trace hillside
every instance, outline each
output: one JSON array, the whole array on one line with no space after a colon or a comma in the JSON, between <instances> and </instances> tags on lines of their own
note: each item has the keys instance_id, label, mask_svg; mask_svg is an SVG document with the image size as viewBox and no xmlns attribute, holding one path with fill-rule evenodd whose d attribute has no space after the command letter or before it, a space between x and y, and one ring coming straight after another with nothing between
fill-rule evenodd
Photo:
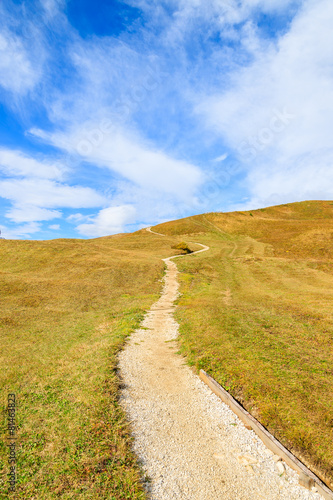
<instances>
[{"instance_id":1,"label":"hillside","mask_svg":"<svg viewBox=\"0 0 333 500\"><path fill-rule=\"evenodd\" d=\"M333 321L332 310L333 288L332 246L333 240L333 203L312 201L279 206L248 212L207 214L156 226L153 230L189 240L193 238L212 247L209 254L179 261L177 266L181 272L182 293L176 315L181 327L181 349L191 364L208 372L226 388L276 436L332 486L333 482L333 406L332 402L333 384Z\"/></svg>"},{"instance_id":2,"label":"hillside","mask_svg":"<svg viewBox=\"0 0 333 500\"><path fill-rule=\"evenodd\" d=\"M157 298L160 292L163 273L163 258L176 252L170 248L178 241L173 238L158 238L147 231L131 235L120 235L92 240L16 241L0 240L0 274L2 302L0 313L0 382L3 399L1 419L6 424L7 393L15 393L17 400L17 489L14 498L86 498L97 499L109 498L117 499L145 497L139 482L140 470L130 449L130 439L124 415L118 404L118 380L116 374L116 355L127 337L139 324L145 312ZM6 499L12 496L8 491L8 446L1 439L0 450L1 466L0 499Z\"/></svg>"},{"instance_id":3,"label":"hillside","mask_svg":"<svg viewBox=\"0 0 333 500\"><path fill-rule=\"evenodd\" d=\"M146 498L140 483L140 468L130 449L131 440L126 419L118 403L117 352L160 294L164 266L161 259L174 254L173 247L181 242L199 242L210 247L208 252L177 260L181 290L176 316L180 324L180 350L195 369L203 368L227 389L279 439L291 449L329 485L333 486L333 404L333 319L332 310L333 288L332 244L333 240L333 203L320 201L289 204L248 212L205 214L159 225L152 229L167 236L158 236L145 231L90 240L58 240L42 242L0 240L2 306L0 312L0 374L2 394L16 393L18 401L18 485L15 498L86 498L97 499L110 498ZM1 487L6 499L7 447L1 443ZM4 403L2 419L6 421Z\"/></svg>"}]
</instances>

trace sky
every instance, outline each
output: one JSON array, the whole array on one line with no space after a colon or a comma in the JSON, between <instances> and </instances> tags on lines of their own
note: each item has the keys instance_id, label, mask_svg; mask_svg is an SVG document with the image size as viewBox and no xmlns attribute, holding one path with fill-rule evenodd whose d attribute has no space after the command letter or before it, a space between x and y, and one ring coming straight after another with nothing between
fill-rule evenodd
<instances>
[{"instance_id":1,"label":"sky","mask_svg":"<svg viewBox=\"0 0 333 500\"><path fill-rule=\"evenodd\" d=\"M196 214L217 211L245 210L298 201L333 199L333 1L326 0L98 0L1 0L0 5L0 228L4 238L15 239L92 238L129 231Z\"/></svg>"}]
</instances>

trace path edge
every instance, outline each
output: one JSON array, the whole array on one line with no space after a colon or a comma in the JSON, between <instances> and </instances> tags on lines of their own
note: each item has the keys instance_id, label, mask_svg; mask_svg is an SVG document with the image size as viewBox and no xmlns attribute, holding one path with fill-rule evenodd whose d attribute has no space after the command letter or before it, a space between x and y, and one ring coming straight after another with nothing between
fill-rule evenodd
<instances>
[{"instance_id":1,"label":"path edge","mask_svg":"<svg viewBox=\"0 0 333 500\"><path fill-rule=\"evenodd\" d=\"M327 500L333 500L333 491L329 489L327 485L322 482L320 478L309 469L296 457L288 450L271 434L248 412L219 384L209 375L205 371L201 369L199 375L200 379L238 416L248 429L252 429L264 443L267 448L277 455L294 470L299 474L299 479L300 485L308 489L315 485L319 493Z\"/></svg>"}]
</instances>

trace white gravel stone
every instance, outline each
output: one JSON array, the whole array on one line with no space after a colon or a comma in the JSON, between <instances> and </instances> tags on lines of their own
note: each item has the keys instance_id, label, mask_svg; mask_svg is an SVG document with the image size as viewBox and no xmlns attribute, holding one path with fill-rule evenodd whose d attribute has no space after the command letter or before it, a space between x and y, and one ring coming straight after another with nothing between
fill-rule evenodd
<instances>
[{"instance_id":1,"label":"white gravel stone","mask_svg":"<svg viewBox=\"0 0 333 500\"><path fill-rule=\"evenodd\" d=\"M146 315L141 328L135 332L119 356L119 367L124 386L121 393L121 402L131 423L134 439L134 449L145 472L151 481L144 484L150 500L218 500L271 500L275 499L298 500L319 500L323 498L316 492L307 490L298 485L298 474L280 461L275 463L273 455L264 445L252 430L247 430L238 418L191 370L177 351L177 342L166 342L177 338L178 326L173 317L173 304L178 294L177 269L174 262L166 258L167 272L162 296ZM278 470L279 466L283 466L283 474Z\"/></svg>"}]
</instances>

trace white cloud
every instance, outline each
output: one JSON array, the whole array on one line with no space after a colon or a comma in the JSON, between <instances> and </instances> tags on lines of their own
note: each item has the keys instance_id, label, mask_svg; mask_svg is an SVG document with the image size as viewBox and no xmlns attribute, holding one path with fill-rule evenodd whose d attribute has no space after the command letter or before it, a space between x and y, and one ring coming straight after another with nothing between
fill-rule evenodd
<instances>
[{"instance_id":1,"label":"white cloud","mask_svg":"<svg viewBox=\"0 0 333 500\"><path fill-rule=\"evenodd\" d=\"M1 148L0 149L0 169L5 174L9 176L13 176L36 177L48 179L54 179L61 180L67 168L59 162L51 162L47 160L39 161L34 158L26 156L22 152Z\"/></svg>"},{"instance_id":2,"label":"white cloud","mask_svg":"<svg viewBox=\"0 0 333 500\"><path fill-rule=\"evenodd\" d=\"M0 225L2 236L6 239L13 239L30 238L31 235L40 231L41 227L39 223L33 222L30 223L16 226L15 228L9 228L3 225Z\"/></svg>"},{"instance_id":3,"label":"white cloud","mask_svg":"<svg viewBox=\"0 0 333 500\"><path fill-rule=\"evenodd\" d=\"M2 197L10 200L19 205L24 205L48 208L66 207L71 208L83 208L96 207L106 204L106 199L91 188L61 184L54 181L43 179L23 179L18 180L4 180L0 181L0 190Z\"/></svg>"},{"instance_id":4,"label":"white cloud","mask_svg":"<svg viewBox=\"0 0 333 500\"><path fill-rule=\"evenodd\" d=\"M58 224L54 224L52 225L51 226L50 224L49 229L54 230L58 230L60 229L60 225Z\"/></svg>"},{"instance_id":5,"label":"white cloud","mask_svg":"<svg viewBox=\"0 0 333 500\"><path fill-rule=\"evenodd\" d=\"M234 76L230 90L215 96L203 99L197 110L205 116L208 126L218 135L222 135L227 144L238 154L241 161L248 164L247 184L254 200L259 200L263 203L272 196L280 196L281 201L321 197L333 197L331 175L333 163L332 131L333 127L333 54L331 50L333 43L333 4L330 0L303 1L303 7L295 17L288 32L279 39L277 43L256 52L256 59L251 65L240 70Z\"/></svg>"},{"instance_id":6,"label":"white cloud","mask_svg":"<svg viewBox=\"0 0 333 500\"><path fill-rule=\"evenodd\" d=\"M258 208L261 206L265 206L296 201L333 199L333 147L331 151L316 152L312 155L305 155L292 162L284 162L274 165L274 168L261 165L251 171L248 178L249 186L253 196L249 203L252 207Z\"/></svg>"},{"instance_id":7,"label":"white cloud","mask_svg":"<svg viewBox=\"0 0 333 500\"><path fill-rule=\"evenodd\" d=\"M18 202L16 206L10 209L6 213L6 218L18 223L25 222L44 221L51 220L56 218L60 218L63 214L59 211L53 210L49 210L36 206L22 205Z\"/></svg>"},{"instance_id":8,"label":"white cloud","mask_svg":"<svg viewBox=\"0 0 333 500\"><path fill-rule=\"evenodd\" d=\"M227 159L228 155L229 154L224 154L218 157L213 160L215 162L221 162Z\"/></svg>"},{"instance_id":9,"label":"white cloud","mask_svg":"<svg viewBox=\"0 0 333 500\"><path fill-rule=\"evenodd\" d=\"M118 233L123 232L126 224L135 223L136 212L135 207L128 205L122 205L124 206L111 207L101 210L97 216L90 221L92 222L79 225L77 229L79 233L85 236L96 237L105 236Z\"/></svg>"},{"instance_id":10,"label":"white cloud","mask_svg":"<svg viewBox=\"0 0 333 500\"><path fill-rule=\"evenodd\" d=\"M39 79L40 75L39 69L33 63L21 39L17 36L7 30L3 30L0 34L0 85L6 90L22 95L34 88Z\"/></svg>"},{"instance_id":11,"label":"white cloud","mask_svg":"<svg viewBox=\"0 0 333 500\"><path fill-rule=\"evenodd\" d=\"M66 2L65 0L40 0L40 2L46 13L48 17L52 17L59 13L60 10L65 6Z\"/></svg>"},{"instance_id":12,"label":"white cloud","mask_svg":"<svg viewBox=\"0 0 333 500\"><path fill-rule=\"evenodd\" d=\"M0 148L0 170L8 177L0 179L0 197L11 201L12 207L5 212L5 217L18 224L25 222L47 221L62 217L62 212L54 208L88 208L105 206L108 200L92 188L79 186L73 186L60 182L68 168L61 163L46 158L36 159L21 152ZM21 227L36 227L30 225Z\"/></svg>"},{"instance_id":13,"label":"white cloud","mask_svg":"<svg viewBox=\"0 0 333 500\"><path fill-rule=\"evenodd\" d=\"M85 160L95 165L108 168L139 186L144 188L172 194L184 201L191 197L204 179L199 168L187 162L175 159L145 143L133 134L127 134L113 125L109 119L107 129L106 126L107 120L102 120L98 123L78 127L73 132L64 134L54 134L49 136L49 141L57 147L81 154ZM40 135L46 135L35 130L30 132Z\"/></svg>"},{"instance_id":14,"label":"white cloud","mask_svg":"<svg viewBox=\"0 0 333 500\"><path fill-rule=\"evenodd\" d=\"M144 10L145 25L129 35L80 38L78 32L70 27L63 11L64 0L40 0L40 11L35 19L26 19L25 40L4 29L0 39L0 84L22 97L39 84L38 102L43 104L56 131L48 132L35 129L33 133L48 143L71 154L79 152L89 167L77 172L88 184L87 177L102 185L108 199L89 188L69 185L69 173L75 185L75 168L68 171L61 163L41 157L32 158L18 151L0 148L0 168L9 179L0 182L1 196L12 201L13 206L5 215L18 223L36 220L49 220L61 216L60 208L77 209L112 206L93 215L74 214L66 219L77 225L82 235L95 236L121 231L135 219L134 206L140 222L188 215L196 209L195 201L205 181L204 166L199 169L196 157L211 170L227 158L220 151L228 151L228 160L223 166L232 162L232 149L248 167L248 175L243 184L250 190L253 202L265 203L277 191L292 199L321 193L325 197L330 188L332 110L332 4L327 0L166 0L135 0L127 2ZM256 23L258 10L275 15L280 10L292 17L296 11L288 9L301 3L302 7L281 39L265 37ZM66 86L60 72L54 80L52 76L59 67L66 68ZM51 30L59 44L49 45L46 30ZM45 57L49 60L48 77L41 75ZM285 124L276 114L293 115ZM15 63L15 72L10 57ZM193 113L194 102L197 114Z\"/></svg>"},{"instance_id":15,"label":"white cloud","mask_svg":"<svg viewBox=\"0 0 333 500\"><path fill-rule=\"evenodd\" d=\"M166 27L165 39L172 43L182 39L193 30L194 26L200 29L204 24L208 30L218 27L224 29L233 25L237 25L251 18L254 12L259 10L268 13L274 13L278 11L284 11L289 8L301 4L303 0L195 0L171 0L166 3L167 10L159 0L127 0L127 3L144 10L151 22L160 26L164 24ZM174 9L172 15L169 14L170 9Z\"/></svg>"},{"instance_id":16,"label":"white cloud","mask_svg":"<svg viewBox=\"0 0 333 500\"><path fill-rule=\"evenodd\" d=\"M72 222L77 222L85 220L90 217L88 216L86 216L80 213L75 213L77 214L72 214L66 218L67 221Z\"/></svg>"},{"instance_id":17,"label":"white cloud","mask_svg":"<svg viewBox=\"0 0 333 500\"><path fill-rule=\"evenodd\" d=\"M21 152L0 148L0 168L7 178L0 179L0 197L12 201L12 207L5 212L5 217L16 223L46 221L62 217L62 212L53 208L87 208L104 206L107 202L105 197L97 193L94 189L80 186L72 186L59 182L69 170L63 163L45 158L36 159ZM35 227L27 225L22 227Z\"/></svg>"},{"instance_id":18,"label":"white cloud","mask_svg":"<svg viewBox=\"0 0 333 500\"><path fill-rule=\"evenodd\" d=\"M243 0L242 5L244 9L259 9L265 12L272 12L282 10L284 10L290 6L299 5L303 0Z\"/></svg>"}]
</instances>

